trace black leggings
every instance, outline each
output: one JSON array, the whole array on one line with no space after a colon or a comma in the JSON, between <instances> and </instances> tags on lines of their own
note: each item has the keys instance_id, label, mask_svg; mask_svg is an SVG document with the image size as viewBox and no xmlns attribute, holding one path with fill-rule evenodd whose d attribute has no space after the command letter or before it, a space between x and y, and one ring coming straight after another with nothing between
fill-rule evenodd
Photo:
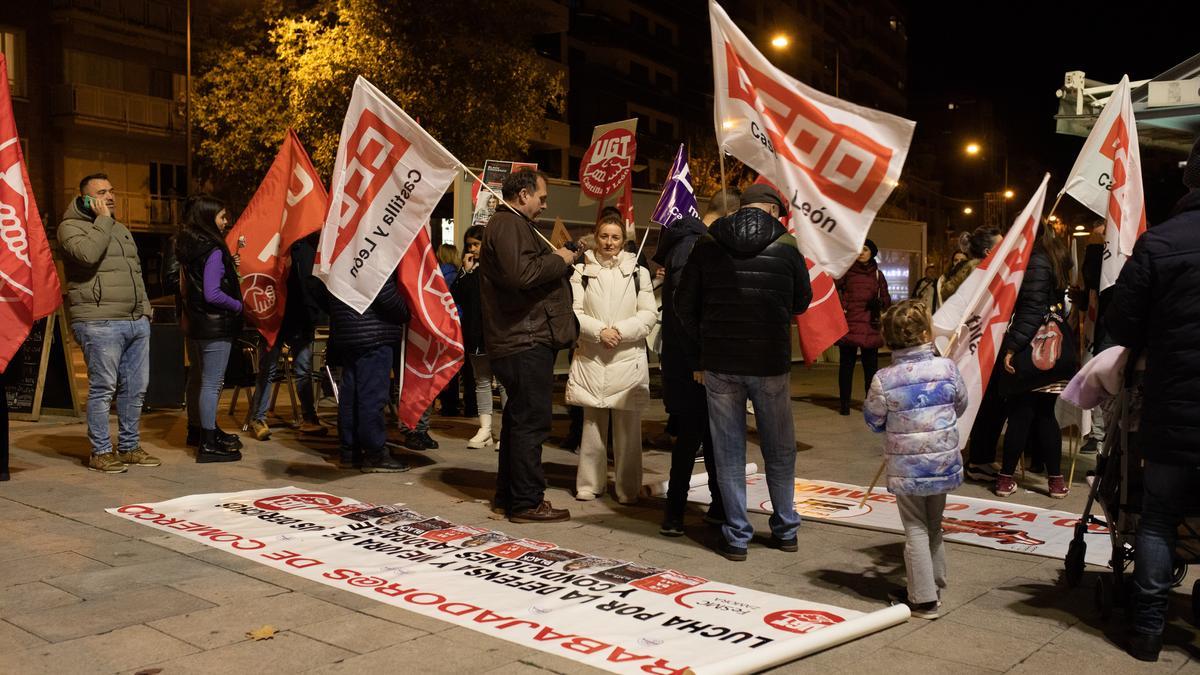
<instances>
[{"instance_id":1,"label":"black leggings","mask_svg":"<svg viewBox=\"0 0 1200 675\"><path fill-rule=\"evenodd\" d=\"M851 391L853 382L855 361L860 348L853 346L839 345L840 357L839 378L840 400L843 406L848 406L851 398ZM878 368L878 348L861 348L863 368L865 378L864 387L864 393L869 390L870 384Z\"/></svg>"},{"instance_id":2,"label":"black leggings","mask_svg":"<svg viewBox=\"0 0 1200 675\"><path fill-rule=\"evenodd\" d=\"M1004 441L1002 474L1013 475L1022 452L1032 458L1040 457L1044 461L1047 476L1061 475L1061 431L1055 413L1055 405L1059 395L1039 392L1026 392L1012 395L1008 400L1008 426Z\"/></svg>"}]
</instances>

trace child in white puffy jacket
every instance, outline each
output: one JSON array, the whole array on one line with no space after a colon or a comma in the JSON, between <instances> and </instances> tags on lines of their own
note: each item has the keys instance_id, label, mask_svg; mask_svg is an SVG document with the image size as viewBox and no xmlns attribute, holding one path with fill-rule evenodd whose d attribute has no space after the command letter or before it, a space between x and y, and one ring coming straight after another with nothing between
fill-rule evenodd
<instances>
[{"instance_id":1,"label":"child in white puffy jacket","mask_svg":"<svg viewBox=\"0 0 1200 675\"><path fill-rule=\"evenodd\" d=\"M937 619L941 589L947 585L941 525L947 495L964 481L957 426L958 418L967 408L967 389L954 361L938 356L931 341L929 308L922 301L908 300L891 307L881 318L885 341L892 350L892 365L879 371L873 379L864 406L864 419L873 431L886 433L885 447L887 488L894 494L906 536L905 559L908 587L892 596L893 604L907 603L915 617Z\"/></svg>"}]
</instances>

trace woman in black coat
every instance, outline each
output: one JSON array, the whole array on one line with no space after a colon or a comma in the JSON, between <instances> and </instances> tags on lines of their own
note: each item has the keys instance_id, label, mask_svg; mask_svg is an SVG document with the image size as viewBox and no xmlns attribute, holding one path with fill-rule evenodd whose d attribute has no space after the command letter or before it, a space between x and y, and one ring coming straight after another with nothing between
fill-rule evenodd
<instances>
[{"instance_id":1,"label":"woman in black coat","mask_svg":"<svg viewBox=\"0 0 1200 675\"><path fill-rule=\"evenodd\" d=\"M1065 244L1055 234L1052 228L1042 227L1023 278L1008 331L1002 344L1003 368L1001 386L1007 394L1008 427L1004 442L1002 467L995 484L994 493L1003 497L1015 493L1017 488L1013 475L1019 458L1023 452L1042 459L1045 465L1049 496L1063 499L1069 491L1061 472L1061 431L1055 413L1055 404L1063 384L1029 374L1018 374L1014 364L1016 355L1029 348L1050 310L1054 308L1061 313L1072 264Z\"/></svg>"}]
</instances>

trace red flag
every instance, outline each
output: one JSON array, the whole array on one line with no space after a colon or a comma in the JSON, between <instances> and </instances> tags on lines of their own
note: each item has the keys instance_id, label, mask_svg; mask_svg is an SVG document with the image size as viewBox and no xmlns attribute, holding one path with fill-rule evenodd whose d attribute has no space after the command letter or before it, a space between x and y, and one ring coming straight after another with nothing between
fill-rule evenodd
<instances>
[{"instance_id":1,"label":"red flag","mask_svg":"<svg viewBox=\"0 0 1200 675\"><path fill-rule=\"evenodd\" d=\"M812 290L812 300L807 310L802 314L795 316L802 356L807 365L812 365L823 352L834 344L849 331L834 279L827 273L823 271L810 259L805 257ZM758 184L765 184L778 192L778 188L763 176L759 176L754 182ZM782 217L781 222L795 235L790 215Z\"/></svg>"},{"instance_id":2,"label":"red flag","mask_svg":"<svg viewBox=\"0 0 1200 675\"><path fill-rule=\"evenodd\" d=\"M634 209L632 192L631 179L626 181L623 191L617 202L617 207L621 212L624 223L627 240L636 240L636 232L634 218Z\"/></svg>"},{"instance_id":3,"label":"red flag","mask_svg":"<svg viewBox=\"0 0 1200 675\"><path fill-rule=\"evenodd\" d=\"M324 221L329 199L309 158L294 131L289 129L279 152L260 186L234 226L227 235L226 242L231 250L241 254L239 269L244 310L248 323L258 329L271 348L275 344L286 307L286 283L291 263L290 248L297 241L320 229Z\"/></svg>"},{"instance_id":4,"label":"red flag","mask_svg":"<svg viewBox=\"0 0 1200 675\"><path fill-rule=\"evenodd\" d=\"M62 303L61 287L25 165L11 105L6 58L0 53L0 323L4 328L0 333L0 373L4 372L10 361L27 337L34 322L54 312Z\"/></svg>"},{"instance_id":5,"label":"red flag","mask_svg":"<svg viewBox=\"0 0 1200 675\"><path fill-rule=\"evenodd\" d=\"M400 289L410 308L411 318L407 327L404 351L404 364L398 416L405 425L414 426L425 411L460 368L465 354L462 331L457 309L433 251L427 228L420 228L398 265L397 272Z\"/></svg>"}]
</instances>

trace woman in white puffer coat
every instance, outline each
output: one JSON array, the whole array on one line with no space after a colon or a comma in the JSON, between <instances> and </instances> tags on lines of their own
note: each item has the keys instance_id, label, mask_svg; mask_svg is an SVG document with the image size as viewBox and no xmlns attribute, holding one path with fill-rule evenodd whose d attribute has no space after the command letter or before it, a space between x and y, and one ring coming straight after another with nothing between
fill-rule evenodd
<instances>
[{"instance_id":1,"label":"woman in white puffer coat","mask_svg":"<svg viewBox=\"0 0 1200 675\"><path fill-rule=\"evenodd\" d=\"M648 365L645 340L658 317L649 270L637 265L635 254L623 250L625 242L624 226L615 218L605 218L598 224L595 232L596 248L587 252L572 276L574 310L580 324L580 337L570 371L566 392L566 401L584 408L584 424L579 456L576 498L584 502L605 493L607 478L607 439L610 417L614 436L615 479L617 500L624 505L637 502L642 479L641 411L649 399Z\"/></svg>"}]
</instances>

